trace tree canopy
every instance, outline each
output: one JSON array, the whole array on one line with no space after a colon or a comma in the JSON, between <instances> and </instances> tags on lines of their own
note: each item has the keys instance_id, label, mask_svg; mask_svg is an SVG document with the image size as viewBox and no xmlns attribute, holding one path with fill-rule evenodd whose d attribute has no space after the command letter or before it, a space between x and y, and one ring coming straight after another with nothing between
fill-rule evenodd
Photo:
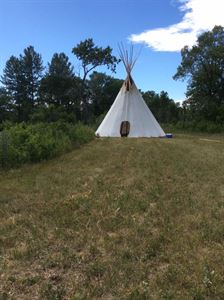
<instances>
[{"instance_id":1,"label":"tree canopy","mask_svg":"<svg viewBox=\"0 0 224 300\"><path fill-rule=\"evenodd\" d=\"M81 62L83 70L83 80L84 82L86 78L89 73L97 67L99 66L106 65L108 69L115 73L117 62L118 64L120 60L116 58L116 57L112 55L112 50L109 46L105 48L99 47L95 45L92 38L90 38L83 41L81 41L77 46L72 49L72 52Z\"/></svg>"},{"instance_id":2,"label":"tree canopy","mask_svg":"<svg viewBox=\"0 0 224 300\"><path fill-rule=\"evenodd\" d=\"M188 79L187 94L187 103L191 111L195 118L217 122L224 121L224 28L220 26L215 26L212 31L202 33L198 38L197 43L192 48L184 47L181 52L182 57L182 61L173 79Z\"/></svg>"}]
</instances>

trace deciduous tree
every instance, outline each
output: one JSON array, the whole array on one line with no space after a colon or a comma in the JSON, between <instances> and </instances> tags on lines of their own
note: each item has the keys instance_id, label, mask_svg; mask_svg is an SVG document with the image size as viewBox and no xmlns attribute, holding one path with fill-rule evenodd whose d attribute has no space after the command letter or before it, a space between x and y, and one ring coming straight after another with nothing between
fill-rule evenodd
<instances>
[{"instance_id":1,"label":"deciduous tree","mask_svg":"<svg viewBox=\"0 0 224 300\"><path fill-rule=\"evenodd\" d=\"M72 49L72 52L81 62L83 70L83 75L82 79L84 82L86 78L89 73L99 66L101 66L106 65L108 69L109 69L113 72L115 72L117 63L121 60L118 59L112 55L112 50L109 46L105 48L99 47L94 44L93 39L89 38L84 41L81 41L77 46Z\"/></svg>"},{"instance_id":2,"label":"deciduous tree","mask_svg":"<svg viewBox=\"0 0 224 300\"><path fill-rule=\"evenodd\" d=\"M199 119L203 119L215 122L224 122L224 28L216 25L212 31L204 32L199 36L196 44L191 48L186 46L181 50L182 59L181 63L177 70L176 74L174 75L174 79L188 80L187 93L187 102L190 109L195 118Z\"/></svg>"}]
</instances>

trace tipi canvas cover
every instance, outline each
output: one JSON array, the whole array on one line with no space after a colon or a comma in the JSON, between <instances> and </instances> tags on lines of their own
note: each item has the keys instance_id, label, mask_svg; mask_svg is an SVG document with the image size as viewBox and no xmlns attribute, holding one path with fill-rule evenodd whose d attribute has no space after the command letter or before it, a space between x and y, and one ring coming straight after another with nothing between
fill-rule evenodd
<instances>
[{"instance_id":1,"label":"tipi canvas cover","mask_svg":"<svg viewBox=\"0 0 224 300\"><path fill-rule=\"evenodd\" d=\"M126 79L123 84L113 104L99 127L96 132L96 136L101 137L119 137L123 136L134 137L161 137L166 136L164 132L143 99L141 94L137 88L130 74L132 69L135 62L131 61L131 57L128 57L128 54L123 52L121 55L122 61L124 62L126 70L128 74Z\"/></svg>"}]
</instances>

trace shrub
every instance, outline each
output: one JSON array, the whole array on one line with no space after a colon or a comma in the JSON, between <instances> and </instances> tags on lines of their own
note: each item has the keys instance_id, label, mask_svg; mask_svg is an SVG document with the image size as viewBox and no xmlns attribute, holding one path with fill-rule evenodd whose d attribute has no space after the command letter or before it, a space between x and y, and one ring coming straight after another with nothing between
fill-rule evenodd
<instances>
[{"instance_id":1,"label":"shrub","mask_svg":"<svg viewBox=\"0 0 224 300\"><path fill-rule=\"evenodd\" d=\"M7 126L4 130L0 132L0 163L1 167L10 167L19 165L26 162L36 162L52 158L65 152L71 150L73 146L83 144L89 142L94 138L94 131L88 127L81 124L74 125L61 122L56 122L54 123L41 123L33 125L30 125L23 123Z\"/></svg>"},{"instance_id":2,"label":"shrub","mask_svg":"<svg viewBox=\"0 0 224 300\"><path fill-rule=\"evenodd\" d=\"M58 122L58 120L62 121L63 122L74 122L76 119L75 113L66 111L65 108L60 106L58 107L52 104L47 107L43 105L36 108L34 112L30 117L32 123L48 122L49 123L54 122Z\"/></svg>"},{"instance_id":3,"label":"shrub","mask_svg":"<svg viewBox=\"0 0 224 300\"><path fill-rule=\"evenodd\" d=\"M166 131L164 132L174 132L172 131L181 132L185 132L212 133L217 133L224 132L224 124L220 123L217 123L204 120L197 121L193 120L195 121L184 121L186 122L180 121L175 124L162 124L162 128Z\"/></svg>"},{"instance_id":4,"label":"shrub","mask_svg":"<svg viewBox=\"0 0 224 300\"><path fill-rule=\"evenodd\" d=\"M96 118L93 124L94 129L97 130L98 126L99 127L106 115L106 112L102 114L97 117Z\"/></svg>"},{"instance_id":5,"label":"shrub","mask_svg":"<svg viewBox=\"0 0 224 300\"><path fill-rule=\"evenodd\" d=\"M71 140L76 144L81 145L90 142L93 138L94 140L94 130L89 127L80 123L78 123L78 124L74 126L75 127L71 129L70 136Z\"/></svg>"},{"instance_id":6,"label":"shrub","mask_svg":"<svg viewBox=\"0 0 224 300\"><path fill-rule=\"evenodd\" d=\"M6 131L2 131L1 133L0 131L0 160L2 168L7 166L7 162L9 159L9 136Z\"/></svg>"}]
</instances>

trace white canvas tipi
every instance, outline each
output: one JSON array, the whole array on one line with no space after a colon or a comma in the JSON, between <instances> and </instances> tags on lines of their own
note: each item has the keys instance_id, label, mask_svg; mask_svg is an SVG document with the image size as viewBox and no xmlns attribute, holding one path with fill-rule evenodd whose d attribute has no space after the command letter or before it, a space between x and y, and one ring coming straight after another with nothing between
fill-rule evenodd
<instances>
[{"instance_id":1,"label":"white canvas tipi","mask_svg":"<svg viewBox=\"0 0 224 300\"><path fill-rule=\"evenodd\" d=\"M137 88L131 76L131 71L137 59L133 59L133 48L131 48L130 54L122 48L120 48L120 53L121 59L125 66L127 73L127 77L122 86L113 104L100 125L96 132L96 136L101 137L119 137L123 136L134 137L161 137L166 136L164 132L143 99L141 94Z\"/></svg>"}]
</instances>

